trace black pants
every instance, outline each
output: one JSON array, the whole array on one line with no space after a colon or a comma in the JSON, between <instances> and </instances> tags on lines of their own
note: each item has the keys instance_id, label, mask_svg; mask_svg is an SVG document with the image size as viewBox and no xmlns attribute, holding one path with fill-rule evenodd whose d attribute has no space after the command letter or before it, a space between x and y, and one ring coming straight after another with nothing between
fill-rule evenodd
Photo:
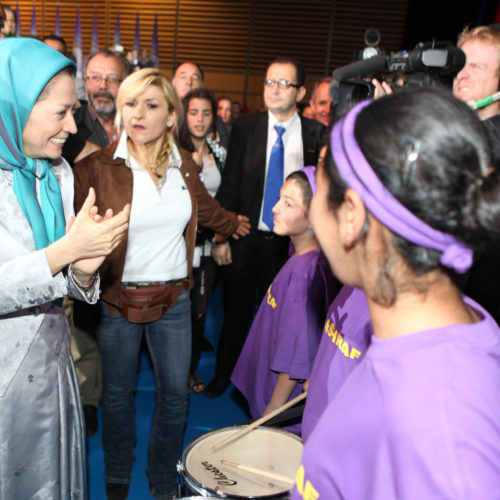
<instances>
[{"instance_id":1,"label":"black pants","mask_svg":"<svg viewBox=\"0 0 500 500\"><path fill-rule=\"evenodd\" d=\"M193 277L194 281L190 296L191 300L192 339L192 354L190 368L190 373L194 373L198 366L201 354L202 338L203 340L209 293L214 289L219 268L211 256L202 256L199 267L193 269Z\"/></svg>"},{"instance_id":2,"label":"black pants","mask_svg":"<svg viewBox=\"0 0 500 500\"><path fill-rule=\"evenodd\" d=\"M261 301L275 276L288 258L289 238L277 236L272 233L256 232L232 244L232 259L233 263L224 269L224 322L217 351L216 378L222 380L229 380L231 374L244 343L257 306Z\"/></svg>"}]
</instances>

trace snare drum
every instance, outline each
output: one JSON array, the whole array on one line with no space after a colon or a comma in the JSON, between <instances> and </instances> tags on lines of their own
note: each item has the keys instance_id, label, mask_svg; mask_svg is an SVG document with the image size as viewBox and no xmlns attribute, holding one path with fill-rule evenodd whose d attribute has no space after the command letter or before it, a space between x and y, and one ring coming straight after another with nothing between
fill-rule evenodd
<instances>
[{"instance_id":1,"label":"snare drum","mask_svg":"<svg viewBox=\"0 0 500 500\"><path fill-rule=\"evenodd\" d=\"M207 497L229 498L289 498L291 488L289 484L235 468L221 463L222 459L288 477L292 482L300 463L303 448L302 440L297 436L284 430L268 427L259 427L235 441L213 451L213 447L243 428L245 426L233 426L215 430L202 435L188 445L184 452L179 468L189 492Z\"/></svg>"}]
</instances>

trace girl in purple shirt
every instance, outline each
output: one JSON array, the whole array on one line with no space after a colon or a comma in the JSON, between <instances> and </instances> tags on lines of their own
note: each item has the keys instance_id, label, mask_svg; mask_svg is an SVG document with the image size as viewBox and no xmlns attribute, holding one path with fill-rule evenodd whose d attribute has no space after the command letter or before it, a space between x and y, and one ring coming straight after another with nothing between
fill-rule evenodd
<instances>
[{"instance_id":1,"label":"girl in purple shirt","mask_svg":"<svg viewBox=\"0 0 500 500\"><path fill-rule=\"evenodd\" d=\"M280 235L289 235L295 251L275 278L262 301L232 375L231 380L247 399L252 417L259 417L272 411L302 392L302 382L309 377L319 343L321 331L329 304L338 290L338 282L333 278L326 259L320 249L308 220L309 204L315 187L314 180L315 167L306 167L288 177L280 192L280 199L274 208L274 232ZM285 427L295 433L300 433L300 423Z\"/></svg>"},{"instance_id":2,"label":"girl in purple shirt","mask_svg":"<svg viewBox=\"0 0 500 500\"><path fill-rule=\"evenodd\" d=\"M491 167L491 150L484 127L471 109L444 90L422 89L403 91L376 101L360 103L334 126L331 137L331 155L317 174L317 191L311 206L312 226L335 274L347 284L364 290L374 332L367 353L324 412L306 444L291 499L397 500L402 499L498 499L500 486L500 330L485 310L460 294L456 284L458 274L466 272L479 245L498 245L500 241L500 173Z\"/></svg>"},{"instance_id":3,"label":"girl in purple shirt","mask_svg":"<svg viewBox=\"0 0 500 500\"><path fill-rule=\"evenodd\" d=\"M358 365L366 353L373 332L371 324L365 295L362 290L344 285L329 308L326 320L321 335L321 339L310 377L307 392L307 397L302 420L302 437L305 443L328 405L334 398L350 374Z\"/></svg>"}]
</instances>

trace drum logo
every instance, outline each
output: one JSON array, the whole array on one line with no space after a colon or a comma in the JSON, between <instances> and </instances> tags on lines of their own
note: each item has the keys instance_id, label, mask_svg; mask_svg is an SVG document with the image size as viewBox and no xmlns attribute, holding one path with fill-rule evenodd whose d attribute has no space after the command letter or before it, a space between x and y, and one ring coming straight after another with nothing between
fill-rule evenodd
<instances>
[{"instance_id":1,"label":"drum logo","mask_svg":"<svg viewBox=\"0 0 500 500\"><path fill-rule=\"evenodd\" d=\"M217 484L227 486L233 486L237 484L237 481L230 479L223 473L213 465L206 461L202 462L202 464L206 470L213 474L214 478L217 482Z\"/></svg>"}]
</instances>

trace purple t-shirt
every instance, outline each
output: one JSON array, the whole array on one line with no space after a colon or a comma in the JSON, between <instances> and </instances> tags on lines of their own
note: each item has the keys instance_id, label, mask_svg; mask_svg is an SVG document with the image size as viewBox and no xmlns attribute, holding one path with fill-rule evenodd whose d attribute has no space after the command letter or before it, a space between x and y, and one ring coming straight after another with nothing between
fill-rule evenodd
<instances>
[{"instance_id":1,"label":"purple t-shirt","mask_svg":"<svg viewBox=\"0 0 500 500\"><path fill-rule=\"evenodd\" d=\"M498 499L500 495L500 329L486 311L469 299L465 300L484 318L476 324L460 324L424 331L387 340L373 338L365 357L324 413L305 447L292 496L293 500L306 498L372 500L437 499Z\"/></svg>"},{"instance_id":2,"label":"purple t-shirt","mask_svg":"<svg viewBox=\"0 0 500 500\"><path fill-rule=\"evenodd\" d=\"M338 289L338 282L332 275L327 260L319 249L304 254L291 256L273 281L266 295L262 301L232 375L231 380L247 399L252 417L259 418L270 401L279 373L287 373L291 378L303 381L309 377L320 340L321 326L325 319L328 306ZM291 395L290 400L302 393L302 383L298 383ZM295 432L300 432L300 424L284 428Z\"/></svg>"},{"instance_id":3,"label":"purple t-shirt","mask_svg":"<svg viewBox=\"0 0 500 500\"><path fill-rule=\"evenodd\" d=\"M310 379L307 398L302 421L302 439L306 442L327 406L333 399L347 378L364 356L368 347L373 332L365 294L362 290L344 285L331 305L329 309L318 351L313 367Z\"/></svg>"}]
</instances>

